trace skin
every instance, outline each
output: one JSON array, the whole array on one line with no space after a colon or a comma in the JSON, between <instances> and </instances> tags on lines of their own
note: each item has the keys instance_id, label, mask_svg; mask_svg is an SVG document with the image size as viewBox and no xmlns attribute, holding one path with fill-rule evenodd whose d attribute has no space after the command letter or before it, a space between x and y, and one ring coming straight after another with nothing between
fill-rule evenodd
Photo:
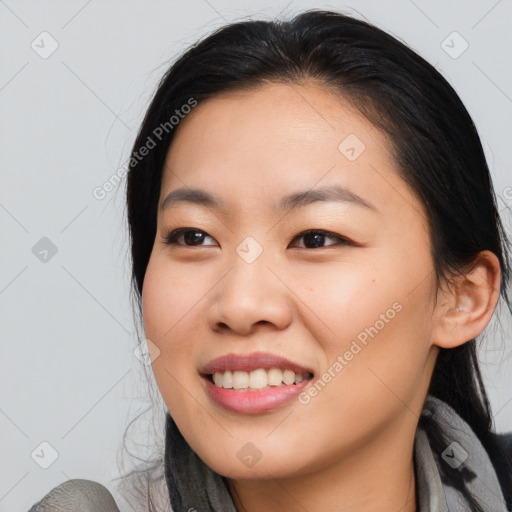
<instances>
[{"instance_id":1,"label":"skin","mask_svg":"<svg viewBox=\"0 0 512 512\"><path fill-rule=\"evenodd\" d=\"M165 403L191 448L215 471L227 477L238 511L416 511L412 455L414 436L439 347L453 348L480 334L489 321L498 299L500 271L497 256L487 251L480 253L473 270L447 287L437 290L424 205L398 174L387 138L343 98L316 83L298 85L267 84L257 89L225 93L198 105L181 123L169 151L164 170L160 199L179 187L201 188L222 198L227 210L181 202L158 212L156 236L143 286L143 316L146 335L161 351L153 363L154 374ZM307 405L295 400L271 412L248 415L225 410L208 398L198 371L209 360L228 353L271 352L313 369L316 379L350 348L352 341L397 302L402 308ZM331 184L343 185L375 206L375 210L346 202L318 202L278 215L272 207L285 194ZM191 227L206 234L200 245L187 245L181 236L176 246L164 243L166 233L180 227ZM235 250L248 235L256 239L264 251L253 263L247 263ZM366 149L352 162L337 147L350 134L356 134ZM316 249L299 234L311 229L321 229L353 241L351 245L327 236ZM254 466L248 468L236 454L249 441L262 455Z\"/></svg>"}]
</instances>

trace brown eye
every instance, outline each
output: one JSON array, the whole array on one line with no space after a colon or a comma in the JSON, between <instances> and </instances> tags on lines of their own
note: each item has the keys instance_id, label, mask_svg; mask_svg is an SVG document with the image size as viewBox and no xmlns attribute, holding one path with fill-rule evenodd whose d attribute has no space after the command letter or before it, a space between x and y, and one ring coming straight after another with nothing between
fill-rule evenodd
<instances>
[{"instance_id":1,"label":"brown eye","mask_svg":"<svg viewBox=\"0 0 512 512\"><path fill-rule=\"evenodd\" d=\"M310 249L321 248L326 247L332 245L350 245L350 241L338 235L322 230L310 230L297 235L294 240L302 238L304 240L302 248ZM335 243L329 243L326 245L324 245L326 239L335 240Z\"/></svg>"},{"instance_id":2,"label":"brown eye","mask_svg":"<svg viewBox=\"0 0 512 512\"><path fill-rule=\"evenodd\" d=\"M202 246L202 242L208 237L213 240L213 238L205 232L201 230L194 228L179 228L168 233L164 238L164 242L169 245L199 246ZM183 243L179 242L183 238Z\"/></svg>"},{"instance_id":3,"label":"brown eye","mask_svg":"<svg viewBox=\"0 0 512 512\"><path fill-rule=\"evenodd\" d=\"M299 248L314 249L328 247L332 245L353 245L349 240L339 235L322 230L308 230L296 236L293 240L303 239L303 245L294 245ZM164 236L164 244L189 247L198 247L214 245L216 244L204 244L205 238L215 239L203 231L196 228L177 228ZM334 243L325 243L329 241Z\"/></svg>"}]
</instances>

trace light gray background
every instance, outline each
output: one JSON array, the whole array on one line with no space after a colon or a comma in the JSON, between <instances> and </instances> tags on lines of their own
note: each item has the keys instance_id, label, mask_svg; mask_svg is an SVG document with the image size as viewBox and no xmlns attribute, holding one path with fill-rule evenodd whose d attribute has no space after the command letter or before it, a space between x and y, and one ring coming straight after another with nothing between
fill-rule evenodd
<instances>
[{"instance_id":1,"label":"light gray background","mask_svg":"<svg viewBox=\"0 0 512 512\"><path fill-rule=\"evenodd\" d=\"M144 367L132 352L137 344L129 294L129 270L123 199L124 184L101 201L93 197L93 190L122 169L152 91L169 62L200 36L224 23L251 15L268 18L281 13L288 16L310 7L333 8L365 18L407 42L445 75L463 99L481 134L508 230L512 197L512 72L510 67L512 0L494 0L353 2L196 0L182 1L98 1L39 2L0 0L0 104L2 183L0 191L1 247L0 292L2 354L0 370L0 511L25 511L54 486L69 478L91 478L113 489L110 479L117 476L122 435L129 421L149 405ZM512 430L512 362L509 336L503 340L498 329L481 355L498 430ZM58 251L44 263L31 250L43 236L50 239ZM47 470L36 464L50 461L52 451L41 442L50 443L59 456ZM52 47L46 30L59 46L47 59L39 55ZM142 426L140 440L150 446L162 441L145 434ZM456 30L470 46L456 59L465 42L452 33ZM504 332L512 332L505 313Z\"/></svg>"}]
</instances>

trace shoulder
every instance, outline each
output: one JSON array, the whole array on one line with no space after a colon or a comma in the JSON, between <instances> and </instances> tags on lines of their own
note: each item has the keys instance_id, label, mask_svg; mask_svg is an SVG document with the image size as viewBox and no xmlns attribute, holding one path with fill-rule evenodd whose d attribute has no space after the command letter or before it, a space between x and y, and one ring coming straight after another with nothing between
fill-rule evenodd
<instances>
[{"instance_id":1,"label":"shoulder","mask_svg":"<svg viewBox=\"0 0 512 512\"><path fill-rule=\"evenodd\" d=\"M107 512L119 512L119 509L111 493L102 485L95 481L80 479L73 479L66 481L54 488L39 501L32 506L29 512L70 512L74 510L80 510L84 512L93 512L97 510L101 510Z\"/></svg>"},{"instance_id":2,"label":"shoulder","mask_svg":"<svg viewBox=\"0 0 512 512\"><path fill-rule=\"evenodd\" d=\"M116 512L134 510L141 512L172 512L165 479L148 471L131 474L121 479L121 483L113 486L110 492L107 488L95 481L80 479L67 480L51 490L39 501L32 506L28 512L68 512L79 510L86 512Z\"/></svg>"}]
</instances>

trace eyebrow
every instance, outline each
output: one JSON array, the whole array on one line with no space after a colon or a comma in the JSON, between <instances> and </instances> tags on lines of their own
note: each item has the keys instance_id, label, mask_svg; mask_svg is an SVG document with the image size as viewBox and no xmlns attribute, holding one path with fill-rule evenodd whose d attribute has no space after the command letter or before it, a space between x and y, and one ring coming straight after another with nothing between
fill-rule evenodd
<instances>
[{"instance_id":1,"label":"eyebrow","mask_svg":"<svg viewBox=\"0 0 512 512\"><path fill-rule=\"evenodd\" d=\"M302 191L298 191L282 197L278 203L273 206L278 213L282 213L318 202L343 202L366 208L377 212L377 208L373 204L347 188L340 185L330 185ZM202 189L188 188L179 188L170 192L161 203L160 208L161 211L179 203L190 203L225 211L227 210L225 203L218 197Z\"/></svg>"}]
</instances>

